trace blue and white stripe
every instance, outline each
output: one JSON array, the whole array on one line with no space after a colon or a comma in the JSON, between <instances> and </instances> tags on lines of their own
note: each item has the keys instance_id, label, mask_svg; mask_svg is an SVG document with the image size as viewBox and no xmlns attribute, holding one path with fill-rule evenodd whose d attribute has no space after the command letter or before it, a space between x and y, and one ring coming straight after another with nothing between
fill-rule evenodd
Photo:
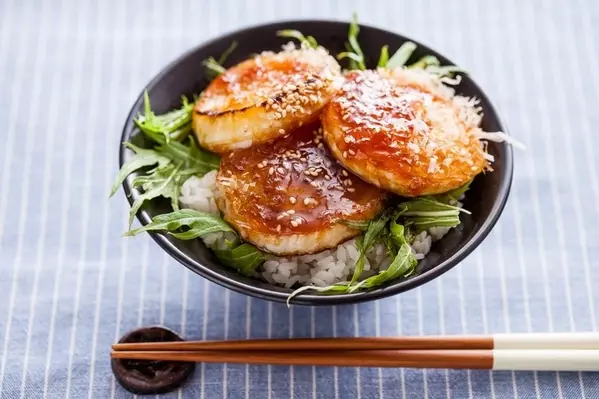
<instances>
[{"instance_id":1,"label":"blue and white stripe","mask_svg":"<svg viewBox=\"0 0 599 399\"><path fill-rule=\"evenodd\" d=\"M599 303L599 180L595 150L599 145L595 129L599 124L599 5L592 0L506 1L311 1L295 2L224 0L217 2L116 1L92 2L57 0L44 2L0 0L0 327L0 398L131 398L113 379L107 355L110 345L127 331L140 325L164 324L191 338L288 337L507 332L596 331ZM321 18L347 19L356 10L362 22L402 33L428 44L465 67L489 94L515 136L528 145L526 152L517 152L513 191L501 220L487 240L457 268L421 288L373 303L332 308L288 308L236 294L199 278L164 254L147 236L123 240L128 206L121 193L108 202L107 193L116 172L118 139L125 116L144 84L178 54L206 39L238 27L276 19ZM599 398L599 377L591 373L510 372L283 367L199 364L192 380L170 398L546 398Z\"/></svg>"}]
</instances>

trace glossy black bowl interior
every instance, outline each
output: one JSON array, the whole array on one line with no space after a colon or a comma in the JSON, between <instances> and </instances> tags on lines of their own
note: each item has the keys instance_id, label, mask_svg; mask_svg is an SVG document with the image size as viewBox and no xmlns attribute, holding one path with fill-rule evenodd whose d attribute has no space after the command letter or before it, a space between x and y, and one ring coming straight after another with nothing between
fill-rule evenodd
<instances>
[{"instance_id":1,"label":"glossy black bowl interior","mask_svg":"<svg viewBox=\"0 0 599 399\"><path fill-rule=\"evenodd\" d=\"M464 207L472 212L470 216L462 215L462 224L436 243L426 258L419 263L417 274L410 278L392 282L371 291L340 295L301 295L292 300L293 304L326 305L367 301L392 295L414 288L442 274L457 264L480 244L493 227L501 213L509 194L513 165L511 148L505 144L489 143L489 152L495 157L494 172L480 175L475 179L465 201ZM289 40L277 37L275 32L282 29L297 29L308 35L312 35L333 54L343 51L348 29L348 23L325 21L290 21L252 27L228 34L194 48L170 64L156 77L147 86L153 109L160 114L180 105L181 95L192 96L201 92L208 83L203 76L202 61L211 56L217 57L227 49L233 40L238 42L237 48L229 58L225 66L230 66L264 50L277 50ZM184 265L198 274L220 285L252 296L275 301L285 301L291 290L271 285L265 282L243 276L220 264L200 240L180 241L164 234L151 234L155 241L166 251ZM376 66L381 46L388 44L391 53L407 40L413 40L394 33L362 25L359 40L366 55L367 67ZM458 94L479 98L484 113L483 128L487 131L506 131L492 105L481 90L469 77L465 76L457 89ZM135 129L133 118L142 111L143 98L141 93L129 115L124 127L121 142L131 140L142 146L149 145ZM154 201L145 205L137 216L142 224L148 224L153 216L172 211L167 201ZM417 42L418 47L411 61L428 54L436 55L443 64L454 64L440 54ZM134 201L138 194L131 186L132 174L123 184L130 201ZM119 150L121 165L131 157L132 153L121 146Z\"/></svg>"}]
</instances>

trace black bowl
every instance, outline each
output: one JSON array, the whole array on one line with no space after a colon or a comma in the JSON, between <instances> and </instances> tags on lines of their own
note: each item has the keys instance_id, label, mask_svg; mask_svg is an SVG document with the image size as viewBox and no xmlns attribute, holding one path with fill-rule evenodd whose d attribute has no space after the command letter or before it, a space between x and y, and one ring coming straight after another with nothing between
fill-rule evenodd
<instances>
[{"instance_id":1,"label":"black bowl","mask_svg":"<svg viewBox=\"0 0 599 399\"><path fill-rule=\"evenodd\" d=\"M291 300L294 304L313 305L333 305L369 301L400 293L421 285L439 276L456 265L475 249L490 232L501 214L509 194L513 171L513 158L510 145L490 142L488 152L495 157L494 172L479 175L473 183L466 198L464 207L472 212L470 216L462 215L462 224L433 245L431 252L418 264L418 273L410 278L396 280L376 289L351 294L331 295L303 294ZM344 50L344 44L347 39L348 23L328 21L288 21L250 27L230 33L194 48L164 68L147 86L153 109L160 114L180 105L181 95L186 95L190 98L203 90L208 83L203 76L202 61L211 56L217 57L227 49L234 40L238 42L237 48L227 61L227 65L238 63L250 55L266 50L277 50L290 39L278 38L275 33L282 29L297 29L307 35L313 35L319 43L335 54ZM211 251L204 246L201 240L181 241L161 233L151 233L152 238L167 252L190 270L222 286L259 298L282 302L286 300L291 290L241 275L219 263ZM391 53L409 38L394 33L372 27L361 25L359 41L364 49L367 67L376 66L381 46L388 44ZM456 91L460 94L478 98L484 113L483 126L485 131L505 131L505 127L487 97L471 78L464 76ZM121 141L135 140L141 146L148 145L135 128L133 120L143 109L143 92L134 104L123 129ZM171 211L168 201L154 201L145 205L136 215L143 226L148 224L154 216ZM429 54L437 56L443 65L453 65L450 61L435 51L414 41L418 46L412 61ZM131 175L124 182L124 190L131 204L138 196L138 192L132 188L131 182L135 175ZM120 166L133 155L121 145L120 150Z\"/></svg>"}]
</instances>

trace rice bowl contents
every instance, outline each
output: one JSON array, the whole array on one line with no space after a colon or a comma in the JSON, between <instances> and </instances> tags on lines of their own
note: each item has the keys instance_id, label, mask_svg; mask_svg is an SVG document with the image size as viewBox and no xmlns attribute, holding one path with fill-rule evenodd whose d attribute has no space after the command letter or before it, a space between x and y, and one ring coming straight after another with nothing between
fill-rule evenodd
<instances>
[{"instance_id":1,"label":"rice bowl contents","mask_svg":"<svg viewBox=\"0 0 599 399\"><path fill-rule=\"evenodd\" d=\"M421 70L398 69L394 70L380 69L379 70L351 71L346 76L346 82L341 89L326 106L322 117L325 139L335 157L349 169L369 182L399 195L413 197L439 194L456 188L471 180L488 166L482 144L476 136L481 119L479 111L469 99L454 95L453 90L443 84L439 77Z\"/></svg>"},{"instance_id":2,"label":"rice bowl contents","mask_svg":"<svg viewBox=\"0 0 599 399\"><path fill-rule=\"evenodd\" d=\"M339 64L311 37L289 29L278 34L300 40L300 48L288 43L279 54L267 50L225 70L223 56L218 62L211 56L205 64L213 79L193 104L184 97L181 108L159 115L153 113L147 92L144 97L144 113L134 120L141 133L152 143L150 148L141 148L127 141L125 145L135 153L121 168L111 194L132 173L138 171L130 185L140 193L131 204L130 221L145 202L158 198L169 199L173 211L156 215L147 223L124 234L130 236L145 232L163 232L179 240L201 239L223 266L245 275L293 290L287 300L306 290L339 294L371 289L418 273L418 262L426 257L433 244L461 223L460 216L469 213L460 202L478 173L492 170L493 157L486 152L486 141L510 141L502 132L483 132L476 100L456 95L450 86L459 82L458 67L441 65L435 57L427 56L406 67L416 45L407 41L389 58L385 45L376 69L367 70L365 58L357 40L359 29L354 20L350 25L347 51L336 55L338 60L346 58L349 69L341 75Z\"/></svg>"},{"instance_id":3,"label":"rice bowl contents","mask_svg":"<svg viewBox=\"0 0 599 399\"><path fill-rule=\"evenodd\" d=\"M290 288L296 285L324 287L346 281L351 278L360 252L355 239L350 239L333 249L329 249L313 254L283 257L268 255L262 266L256 270L254 275L273 284ZM218 174L214 170L200 178L194 176L189 178L182 187L180 200L183 207L219 215L214 199L218 196L216 179ZM432 244L445 236L451 228L447 227L433 227L418 234L411 245L412 250L416 259L421 260L430 252ZM367 254L362 277L366 278L388 268L391 260L387 253L383 244L377 244ZM224 246L225 233L213 233L202 238L205 244L210 248Z\"/></svg>"},{"instance_id":4,"label":"rice bowl contents","mask_svg":"<svg viewBox=\"0 0 599 399\"><path fill-rule=\"evenodd\" d=\"M269 253L279 255L308 254L335 247L340 243L359 234L360 230L351 227L343 221L354 221L368 222L382 210L386 193L352 175L334 160L322 140L322 128L316 123L299 128L273 143L256 146L234 152L222 159L216 181L218 190L217 203L227 222L232 225L242 238Z\"/></svg>"}]
</instances>

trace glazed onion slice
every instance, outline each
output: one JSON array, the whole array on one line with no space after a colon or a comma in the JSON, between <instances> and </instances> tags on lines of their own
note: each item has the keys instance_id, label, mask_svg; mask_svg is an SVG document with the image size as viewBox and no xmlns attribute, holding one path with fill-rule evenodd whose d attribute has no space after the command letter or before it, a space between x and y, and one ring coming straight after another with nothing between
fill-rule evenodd
<instances>
[{"instance_id":1,"label":"glazed onion slice","mask_svg":"<svg viewBox=\"0 0 599 399\"><path fill-rule=\"evenodd\" d=\"M230 151L268 142L282 136L298 127L316 120L319 112L339 86L340 72L339 64L322 48L303 48L282 51L278 53L266 52L232 67L212 81L196 102L193 115L192 127L201 146L211 151L222 154Z\"/></svg>"},{"instance_id":2,"label":"glazed onion slice","mask_svg":"<svg viewBox=\"0 0 599 399\"><path fill-rule=\"evenodd\" d=\"M329 151L322 141L322 131L316 123L298 129L287 136L272 143L234 152L222 159L217 179L218 196L217 203L225 218L244 238L267 252L279 255L293 255L315 253L334 246L361 233L341 220L367 221L373 218L382 210L385 194L377 188L352 175L332 158Z\"/></svg>"},{"instance_id":3,"label":"glazed onion slice","mask_svg":"<svg viewBox=\"0 0 599 399\"><path fill-rule=\"evenodd\" d=\"M324 109L322 119L325 139L336 159L353 172L369 182L399 195L411 197L443 193L461 186L483 171L488 165L486 154L479 138L481 116L475 102L465 97L455 96L453 90L443 85L438 78L424 71L400 69L392 71L381 69L377 71L353 71L347 74L345 84Z\"/></svg>"}]
</instances>

